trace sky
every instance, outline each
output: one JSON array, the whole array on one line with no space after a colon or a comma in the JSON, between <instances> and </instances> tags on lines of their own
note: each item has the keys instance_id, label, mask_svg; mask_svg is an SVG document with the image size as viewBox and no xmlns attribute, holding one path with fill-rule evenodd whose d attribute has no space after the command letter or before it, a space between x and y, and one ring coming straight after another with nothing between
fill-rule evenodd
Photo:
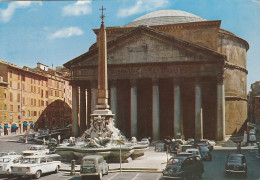
<instances>
[{"instance_id":1,"label":"sky","mask_svg":"<svg viewBox=\"0 0 260 180\"><path fill-rule=\"evenodd\" d=\"M247 68L249 72L247 82L247 90L250 91L250 85L256 81L260 81L260 0L85 0L81 1L12 1L0 2L0 59L6 62L10 62L21 67L25 66L36 67L36 63L40 62L51 67L61 66L68 61L88 51L89 47L96 41L96 37L92 29L100 28L100 17L102 4L106 9L104 12L106 17L104 21L106 26L123 26L137 18L151 12L166 9L175 9L189 12L208 20L221 20L221 28L227 30L244 39L249 43L250 48L247 54Z\"/></svg>"}]
</instances>

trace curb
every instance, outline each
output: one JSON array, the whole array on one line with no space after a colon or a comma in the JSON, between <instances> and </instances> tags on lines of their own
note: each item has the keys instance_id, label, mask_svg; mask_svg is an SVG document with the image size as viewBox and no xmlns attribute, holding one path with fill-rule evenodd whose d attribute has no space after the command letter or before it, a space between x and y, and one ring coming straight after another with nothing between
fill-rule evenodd
<instances>
[{"instance_id":1,"label":"curb","mask_svg":"<svg viewBox=\"0 0 260 180\"><path fill-rule=\"evenodd\" d=\"M122 168L121 171L124 172L145 172L158 173L162 173L162 171L161 171L156 168ZM111 173L116 172L120 172L120 168L112 168L114 169L109 169L110 174ZM59 171L71 172L71 169L64 169L60 168ZM75 170L75 172L80 172L80 170Z\"/></svg>"}]
</instances>

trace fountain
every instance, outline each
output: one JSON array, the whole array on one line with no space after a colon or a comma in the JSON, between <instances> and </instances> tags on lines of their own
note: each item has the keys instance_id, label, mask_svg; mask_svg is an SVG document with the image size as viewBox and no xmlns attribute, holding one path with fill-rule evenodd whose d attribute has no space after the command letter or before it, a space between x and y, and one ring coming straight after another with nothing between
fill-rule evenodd
<instances>
[{"instance_id":1,"label":"fountain","mask_svg":"<svg viewBox=\"0 0 260 180\"><path fill-rule=\"evenodd\" d=\"M102 13L101 17L102 21L99 33L98 44L98 83L97 104L95 109L91 116L90 128L86 130L82 136L83 141L79 143L73 142L73 140L67 145L61 145L56 148L56 153L62 156L62 160L69 161L73 159L81 160L84 156L89 155L102 155L109 162L119 162L120 158L120 147L122 160L125 163L130 156L133 159L140 156L144 155L144 149L147 148L147 145L139 144L134 141L130 142L126 142L124 137L121 133L119 129L114 126L114 115L109 108L108 102L107 79L107 59L106 36L106 32L103 20L105 16L103 14L103 10L105 10L102 5Z\"/></svg>"}]
</instances>

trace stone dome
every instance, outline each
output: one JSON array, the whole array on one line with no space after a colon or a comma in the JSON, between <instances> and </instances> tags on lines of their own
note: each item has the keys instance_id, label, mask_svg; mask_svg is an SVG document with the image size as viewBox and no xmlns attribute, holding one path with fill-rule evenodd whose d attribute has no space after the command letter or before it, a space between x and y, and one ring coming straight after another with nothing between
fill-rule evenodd
<instances>
[{"instance_id":1,"label":"stone dome","mask_svg":"<svg viewBox=\"0 0 260 180\"><path fill-rule=\"evenodd\" d=\"M206 20L198 16L184 11L178 10L160 10L158 11L152 12L138 18L124 26L125 27L136 27L142 25L143 25L153 26L158 25L175 24L191 22L205 21Z\"/></svg>"}]
</instances>

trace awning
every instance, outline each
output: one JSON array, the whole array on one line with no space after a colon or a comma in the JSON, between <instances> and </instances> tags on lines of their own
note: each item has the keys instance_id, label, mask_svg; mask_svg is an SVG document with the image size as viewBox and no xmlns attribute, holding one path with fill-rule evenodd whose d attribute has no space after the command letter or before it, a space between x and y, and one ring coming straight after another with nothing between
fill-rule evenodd
<instances>
[{"instance_id":1,"label":"awning","mask_svg":"<svg viewBox=\"0 0 260 180\"><path fill-rule=\"evenodd\" d=\"M4 125L5 128L9 128L8 125Z\"/></svg>"},{"instance_id":2,"label":"awning","mask_svg":"<svg viewBox=\"0 0 260 180\"><path fill-rule=\"evenodd\" d=\"M27 123L23 123L24 126L28 126L28 124Z\"/></svg>"},{"instance_id":3,"label":"awning","mask_svg":"<svg viewBox=\"0 0 260 180\"><path fill-rule=\"evenodd\" d=\"M16 129L17 128L19 128L15 125L12 125L12 127Z\"/></svg>"},{"instance_id":4,"label":"awning","mask_svg":"<svg viewBox=\"0 0 260 180\"><path fill-rule=\"evenodd\" d=\"M32 123L30 124L33 126L36 124Z\"/></svg>"},{"instance_id":5,"label":"awning","mask_svg":"<svg viewBox=\"0 0 260 180\"><path fill-rule=\"evenodd\" d=\"M1 129L3 129L1 125L0 128Z\"/></svg>"}]
</instances>

